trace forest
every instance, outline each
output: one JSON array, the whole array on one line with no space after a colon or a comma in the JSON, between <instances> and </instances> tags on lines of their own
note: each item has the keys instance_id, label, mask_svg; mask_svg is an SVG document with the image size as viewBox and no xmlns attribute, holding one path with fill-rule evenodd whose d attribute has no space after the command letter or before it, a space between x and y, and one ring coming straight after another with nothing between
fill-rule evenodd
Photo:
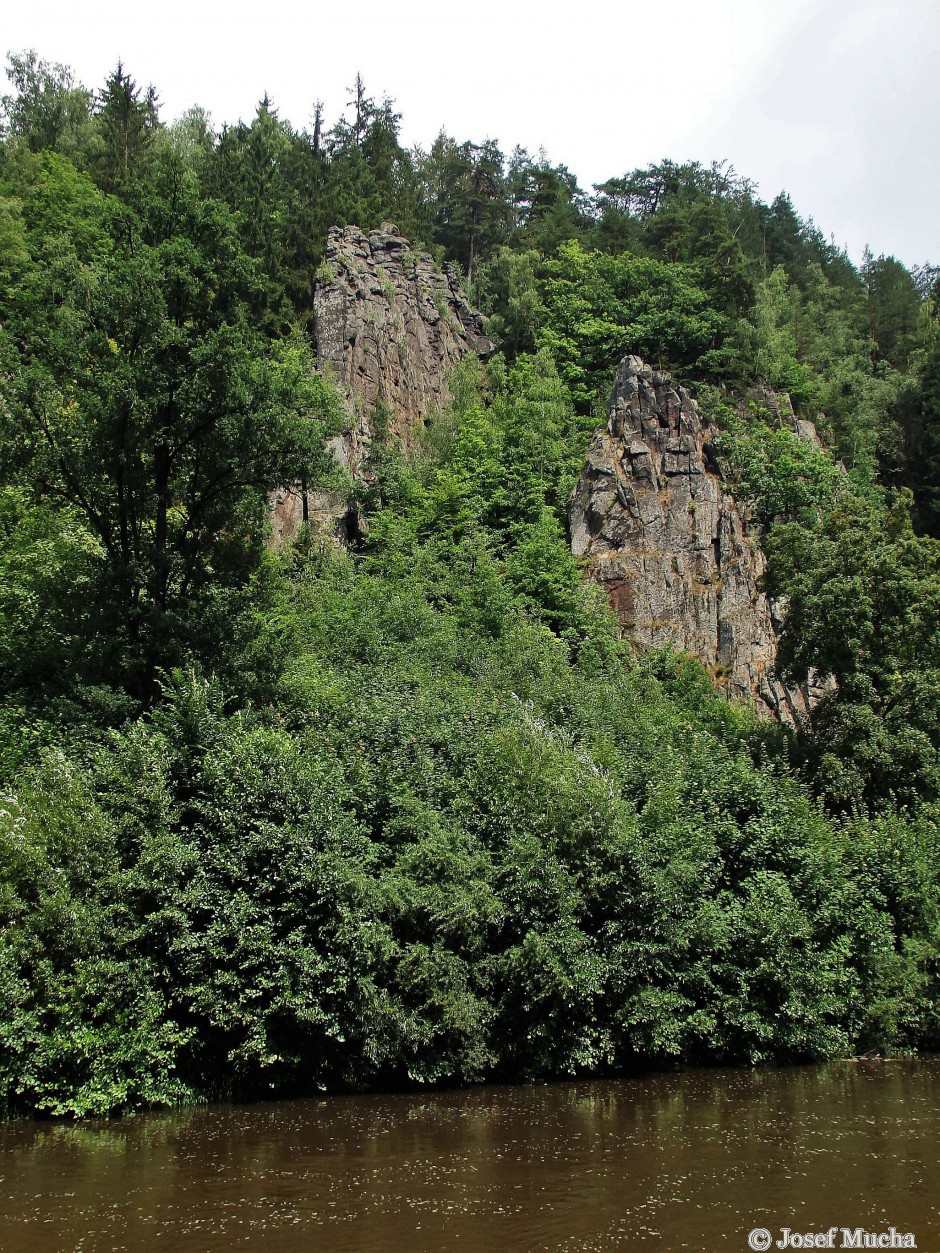
<instances>
[{"instance_id":1,"label":"forest","mask_svg":"<svg viewBox=\"0 0 940 1253\"><path fill-rule=\"evenodd\" d=\"M768 205L730 165L662 162L586 189L548 155L440 133L427 148L404 149L393 100L375 101L357 76L345 114L296 130L266 96L251 121L217 129L199 106L166 123L157 96L119 64L100 89L30 52L9 55L0 134L0 1108L4 1116L106 1116L186 1102L417 1085L536 1080L691 1064L761 1064L937 1049L940 1019L940 269L867 254L858 266L782 193ZM790 681L826 677L830 692L803 724L786 729L721 696L699 663L672 650L636 651L570 551L567 504L622 355L629 352L673 373L717 425L726 471L763 525L768 590L786 606L776 667ZM376 447L368 485L348 482L325 448L344 422L342 398L316 367L310 320L331 226L388 222L459 274L498 351L454 370L451 401L414 448ZM306 528L288 545L271 545L268 499L278 486L300 481L350 493L364 524L349 548L323 544ZM738 399L758 383L788 394L827 445L815 451Z\"/></svg>"}]
</instances>

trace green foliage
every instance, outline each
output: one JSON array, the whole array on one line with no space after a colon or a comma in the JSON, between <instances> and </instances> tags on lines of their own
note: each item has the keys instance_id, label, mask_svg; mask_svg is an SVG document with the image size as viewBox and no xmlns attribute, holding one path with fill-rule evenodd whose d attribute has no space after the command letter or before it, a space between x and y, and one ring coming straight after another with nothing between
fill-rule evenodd
<instances>
[{"instance_id":1,"label":"green foliage","mask_svg":"<svg viewBox=\"0 0 940 1253\"><path fill-rule=\"evenodd\" d=\"M346 120L298 132L264 98L252 120L215 133L202 109L164 127L153 88L142 92L121 65L94 98L62 66L13 55L0 158L0 1100L5 1113L97 1116L224 1095L243 1098L386 1085L537 1079L673 1063L791 1061L940 1045L938 543L913 532L906 498L884 509L881 480L914 487L918 524L935 530L937 373L936 274L869 257L860 272L781 196L768 207L728 167L665 162L605 183L588 199L563 165L442 134L428 152L403 150L393 101L374 102L357 76ZM835 681L808 725L791 734L720 698L697 663L669 652L635 658L600 592L583 581L565 535L567 506L606 386L625 351L699 377L726 469L770 532L768 588L786 615L778 663L791 682L815 674ZM306 532L280 552L264 547L269 490L287 483L329 484L323 439L341 420L337 394L316 372L306 334L331 224L379 225L385 217L466 272L505 355L462 361L449 381L454 402L430 418L419 447L374 447L355 552L333 552ZM824 412L848 471L758 410L729 403L728 388L758 383L790 391L801 414ZM370 418L380 438L390 415L380 400Z\"/></svg>"},{"instance_id":2,"label":"green foliage","mask_svg":"<svg viewBox=\"0 0 940 1253\"><path fill-rule=\"evenodd\" d=\"M895 413L903 437L905 453L901 478L914 492L916 518L921 527L935 537L940 536L940 340L935 337L933 343L926 351L916 374L909 380L898 398Z\"/></svg>"},{"instance_id":3,"label":"green foliage","mask_svg":"<svg viewBox=\"0 0 940 1253\"><path fill-rule=\"evenodd\" d=\"M552 253L562 242L583 236L588 225L589 206L574 177L564 165L551 166L543 152L536 161L523 148L516 148L509 162L507 172L507 189L514 221L513 240L516 249L532 249L545 254Z\"/></svg>"},{"instance_id":4,"label":"green foliage","mask_svg":"<svg viewBox=\"0 0 940 1253\"><path fill-rule=\"evenodd\" d=\"M599 398L604 403L617 362L629 351L659 366L708 369L718 358L727 329L726 320L712 307L689 268L625 254L614 256L586 250L575 241L561 246L555 258L547 263L542 295L547 314L537 336L539 347L549 349L576 404L589 411Z\"/></svg>"},{"instance_id":5,"label":"green foliage","mask_svg":"<svg viewBox=\"0 0 940 1253\"><path fill-rule=\"evenodd\" d=\"M907 371L912 356L922 341L922 304L913 275L896 258L881 256L875 259L868 253L863 264L862 273L867 289L870 335L880 358L901 372Z\"/></svg>"},{"instance_id":6,"label":"green foliage","mask_svg":"<svg viewBox=\"0 0 940 1253\"><path fill-rule=\"evenodd\" d=\"M681 263L690 266L715 308L730 316L747 312L753 300L754 261L748 257L746 243L757 244L760 212L753 199L753 185L737 176L725 163L714 163L708 169L696 162L680 165L668 161L609 181L597 188L600 214L597 233L606 251L646 253L672 264Z\"/></svg>"},{"instance_id":7,"label":"green foliage","mask_svg":"<svg viewBox=\"0 0 940 1253\"><path fill-rule=\"evenodd\" d=\"M907 299L916 299L912 277L894 262L890 265L882 259L866 271L871 290L867 304L860 275L852 274L852 282L837 274L838 283L815 262L804 267L799 284L789 279L781 264L757 285L754 309L737 327L736 368L748 382L759 382L789 393L798 411L831 429L839 456L858 482L872 485L880 472L896 481L904 476L903 466L910 465L913 478L917 463L905 446L898 418L899 397L915 382L911 374L930 340L930 328L924 309L913 310ZM887 306L888 294L876 288L889 275L904 294L903 319L891 333L874 325L880 319L885 329L893 316ZM885 350L877 342L880 333Z\"/></svg>"},{"instance_id":8,"label":"green foliage","mask_svg":"<svg viewBox=\"0 0 940 1253\"><path fill-rule=\"evenodd\" d=\"M940 546L936 540L915 535L911 526L909 493L902 495L887 512L867 500L849 496L815 528L790 523L774 529L769 538L769 591L787 597L787 611L778 654L778 669L792 681L803 681L811 674L835 681L836 687L814 711L809 751L818 787L834 808L849 811L866 802L878 806L894 801L913 809L940 796L937 750L940 732Z\"/></svg>"},{"instance_id":9,"label":"green foliage","mask_svg":"<svg viewBox=\"0 0 940 1253\"><path fill-rule=\"evenodd\" d=\"M0 98L0 116L4 138L23 143L32 151L54 150L69 156L76 156L85 146L90 129L91 94L76 82L70 69L66 66L41 60L33 50L21 54L9 53L7 75L15 91Z\"/></svg>"},{"instance_id":10,"label":"green foliage","mask_svg":"<svg viewBox=\"0 0 940 1253\"><path fill-rule=\"evenodd\" d=\"M801 300L799 290L790 285L783 266L779 266L757 287L753 312L739 323L740 351L753 371L754 377L763 380L774 390L787 392L796 405L812 408L818 401L818 391L811 369L803 360L797 339L801 315Z\"/></svg>"},{"instance_id":11,"label":"green foliage","mask_svg":"<svg viewBox=\"0 0 940 1253\"><path fill-rule=\"evenodd\" d=\"M830 511L838 497L851 490L848 478L829 453L803 438L789 427L779 426L753 401L745 410L733 409L721 402L715 389L702 388L702 401L709 415L718 418L721 426L716 443L725 471L738 497L752 506L760 523L765 527L789 519L811 527L822 514Z\"/></svg>"},{"instance_id":12,"label":"green foliage","mask_svg":"<svg viewBox=\"0 0 940 1253\"><path fill-rule=\"evenodd\" d=\"M186 184L156 190L142 218L121 209L62 158L45 155L20 164L13 187L18 194L28 260L1 307L6 445L12 449L18 481L31 484L45 500L63 502L96 541L99 611L110 601L111 661L142 701L150 698L156 666L175 660L173 652L198 626L205 610L194 602L206 584L242 583L262 540L266 494L279 484L325 472L324 435L338 414L338 401L315 373L307 344L299 335L268 346L248 322L244 296L253 283L253 266L237 244L229 214L219 203L200 199Z\"/></svg>"},{"instance_id":13,"label":"green foliage","mask_svg":"<svg viewBox=\"0 0 940 1253\"><path fill-rule=\"evenodd\" d=\"M475 300L488 315L487 330L510 357L534 350L537 330L544 316L538 283L539 254L532 250L517 252L504 245L478 275L474 286Z\"/></svg>"},{"instance_id":14,"label":"green foliage","mask_svg":"<svg viewBox=\"0 0 940 1253\"><path fill-rule=\"evenodd\" d=\"M24 490L7 487L0 490L0 673L5 690L44 684L62 665L80 666L83 643L88 639L88 613L93 612L90 597L100 551L76 514L33 505Z\"/></svg>"},{"instance_id":15,"label":"green foliage","mask_svg":"<svg viewBox=\"0 0 940 1253\"><path fill-rule=\"evenodd\" d=\"M506 237L509 223L509 212L504 183L504 159L495 142L489 139L480 145L468 141L459 144L442 131L422 163L421 176L425 186L425 213L430 227L449 255L458 261L472 281L475 263Z\"/></svg>"},{"instance_id":16,"label":"green foliage","mask_svg":"<svg viewBox=\"0 0 940 1253\"><path fill-rule=\"evenodd\" d=\"M568 666L564 647L513 600L498 622L433 580L357 570L351 559L317 558L293 564L279 620L291 652L272 713L226 712L222 691L193 673L169 676L162 706L79 765L51 761L5 807L5 1003L11 1007L4 1079L8 1108L88 1114L177 1101L189 1091L242 1097L382 1082L451 1082L597 1072L645 1062L797 1060L936 1040L936 830L930 821L830 827L795 780L752 756L755 727L716 696L696 671L663 657L629 671L611 654L590 668Z\"/></svg>"},{"instance_id":17,"label":"green foliage","mask_svg":"<svg viewBox=\"0 0 940 1253\"><path fill-rule=\"evenodd\" d=\"M0 1018L0 1104L9 1112L24 1108L52 1114L92 1115L173 1102L194 1095L174 1073L176 1053L190 1032L172 1021L169 997L160 989L159 962L143 960L129 951L128 916L117 889L116 834L78 769L59 754L50 753L17 798L7 795L0 800L0 981L5 1011Z\"/></svg>"},{"instance_id":18,"label":"green foliage","mask_svg":"<svg viewBox=\"0 0 940 1253\"><path fill-rule=\"evenodd\" d=\"M116 68L109 76L94 108L94 139L90 155L97 182L104 190L133 198L141 186L158 126L158 105L156 92L152 85L142 92L132 77L127 74L119 60Z\"/></svg>"}]
</instances>

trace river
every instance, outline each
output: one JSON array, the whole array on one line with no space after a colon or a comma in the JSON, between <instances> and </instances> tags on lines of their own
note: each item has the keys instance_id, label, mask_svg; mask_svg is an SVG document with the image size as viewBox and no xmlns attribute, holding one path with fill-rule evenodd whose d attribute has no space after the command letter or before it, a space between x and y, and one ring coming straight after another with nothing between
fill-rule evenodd
<instances>
[{"instance_id":1,"label":"river","mask_svg":"<svg viewBox=\"0 0 940 1253\"><path fill-rule=\"evenodd\" d=\"M914 1234L917 1249L940 1251L940 1058L783 1069L689 1071L627 1079L409 1094L356 1096L196 1108L88 1124L19 1122L0 1127L0 1251L11 1253L262 1250L266 1253L425 1253L462 1248L480 1253L565 1253L617 1249L747 1250L750 1230L822 1232L831 1227Z\"/></svg>"}]
</instances>

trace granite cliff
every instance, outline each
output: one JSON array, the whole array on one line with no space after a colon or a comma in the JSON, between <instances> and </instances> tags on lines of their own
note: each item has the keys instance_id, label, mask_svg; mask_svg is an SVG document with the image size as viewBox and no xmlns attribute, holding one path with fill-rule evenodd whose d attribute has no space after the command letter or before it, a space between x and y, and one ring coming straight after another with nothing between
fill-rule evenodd
<instances>
[{"instance_id":1,"label":"granite cliff","mask_svg":"<svg viewBox=\"0 0 940 1253\"><path fill-rule=\"evenodd\" d=\"M447 374L468 351L485 357L494 347L484 333L482 317L469 306L452 264L438 270L429 254L414 251L392 223L366 234L356 227L334 228L329 232L323 280L317 283L314 300L314 322L319 368L331 374L346 397L350 422L337 451L353 476L360 472L376 430L376 410L384 407L381 435L409 443L426 418L448 401Z\"/></svg>"},{"instance_id":2,"label":"granite cliff","mask_svg":"<svg viewBox=\"0 0 940 1253\"><path fill-rule=\"evenodd\" d=\"M620 363L610 402L607 426L596 430L569 507L572 551L583 560L586 574L605 589L630 638L641 648L672 645L702 660L718 685L732 696L752 702L763 714L791 723L806 715L819 694L814 689L789 689L774 674L778 620L760 585L766 565L756 528L746 508L732 496L715 451L712 426L686 391L632 355ZM818 439L811 423L797 425L788 401L769 392L759 402L779 408L779 417L805 439Z\"/></svg>"},{"instance_id":3,"label":"granite cliff","mask_svg":"<svg viewBox=\"0 0 940 1253\"><path fill-rule=\"evenodd\" d=\"M354 226L331 228L314 298L313 322L318 367L335 381L345 399L346 419L343 431L331 443L336 458L354 480L368 480L368 453L374 439L393 440L408 447L426 421L449 401L447 375L469 351L486 357L494 348L484 332L482 317L470 307L452 264L439 269L428 254L413 249L394 224L387 222L367 233ZM344 517L344 499L338 493L308 492L306 514L322 527L348 531L355 523ZM294 534L304 514L303 492L293 487L279 492L273 504L273 526L278 538Z\"/></svg>"},{"instance_id":4,"label":"granite cliff","mask_svg":"<svg viewBox=\"0 0 940 1253\"><path fill-rule=\"evenodd\" d=\"M778 620L760 585L765 566L756 525L723 476L710 423L685 390L631 355L620 363L605 426L594 433L570 506L571 549L583 560L586 575L604 587L630 638L642 649L670 644L702 660L717 684L734 697L751 701L763 714L791 723L806 715L819 694L814 689L788 689L774 674ZM409 446L430 417L448 402L448 372L469 352L487 356L493 349L451 266L437 267L429 255L412 249L392 223L367 233L352 226L330 230L326 258L314 296L314 330L319 368L333 378L345 399L346 422L331 448L352 479L367 482L370 446L379 439ZM296 487L279 492L272 505L276 536L291 536L305 516L322 532L348 539L358 526L343 493L303 492ZM787 397L764 389L750 398L801 438L819 444L814 425L795 418Z\"/></svg>"}]
</instances>

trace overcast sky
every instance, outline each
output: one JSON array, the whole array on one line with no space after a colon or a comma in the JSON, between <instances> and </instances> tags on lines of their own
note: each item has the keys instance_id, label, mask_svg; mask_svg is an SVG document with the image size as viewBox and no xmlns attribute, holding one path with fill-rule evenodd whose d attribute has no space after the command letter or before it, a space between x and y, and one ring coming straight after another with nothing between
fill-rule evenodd
<instances>
[{"instance_id":1,"label":"overcast sky","mask_svg":"<svg viewBox=\"0 0 940 1253\"><path fill-rule=\"evenodd\" d=\"M514 0L422 0L280 3L165 0L159 4L115 4L113 0L28 0L9 5L0 25L5 51L35 48L43 58L67 62L87 86L98 87L120 56L137 81L155 83L168 121L196 102L209 110L216 124L249 118L266 90L282 115L301 126L309 122L314 99L323 98L330 121L344 109L355 73L361 71L370 95L391 94L403 116L403 141L427 146L442 126L458 139L497 138L507 153L518 143L568 165L584 187L660 159L728 159L769 200L786 188L798 209L858 260L865 245L912 264L940 260L940 0L642 0L518 3Z\"/></svg>"}]
</instances>

